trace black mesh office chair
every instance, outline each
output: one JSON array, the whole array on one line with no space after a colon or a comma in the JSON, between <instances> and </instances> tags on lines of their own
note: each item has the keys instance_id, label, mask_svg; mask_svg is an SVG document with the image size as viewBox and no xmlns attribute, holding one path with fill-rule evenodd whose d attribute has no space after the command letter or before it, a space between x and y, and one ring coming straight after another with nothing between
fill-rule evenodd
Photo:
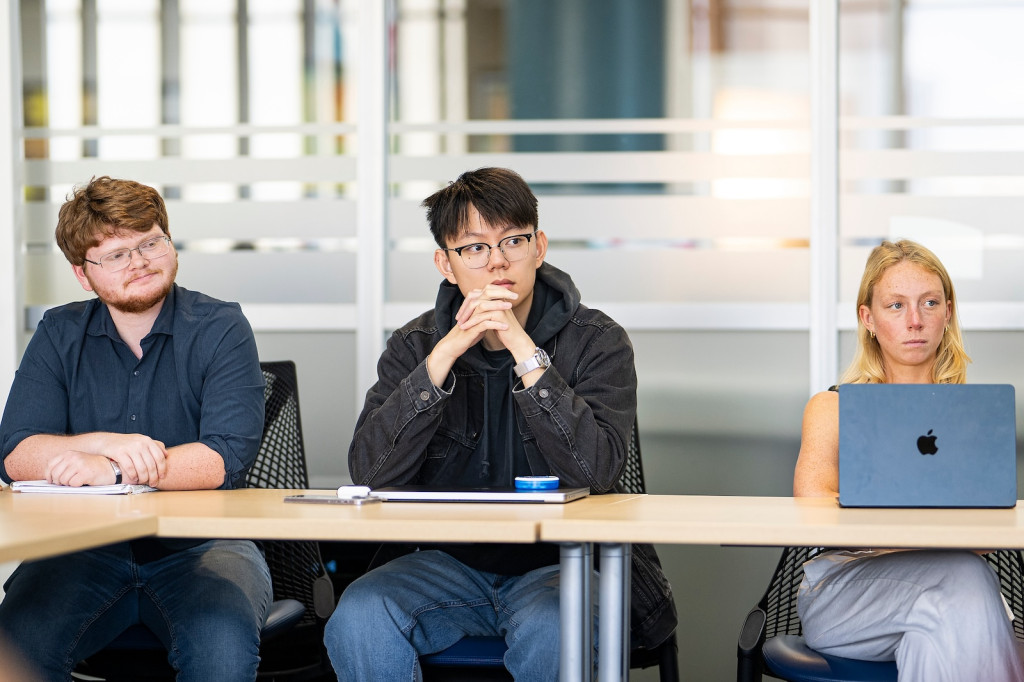
<instances>
[{"instance_id":1,"label":"black mesh office chair","mask_svg":"<svg viewBox=\"0 0 1024 682\"><path fill-rule=\"evenodd\" d=\"M455 682L474 680L512 680L511 676L504 668L503 657L507 648L503 637L466 637L447 649L420 658L426 682L438 681ZM675 632L668 639L652 649L633 649L630 653L630 669L643 669L658 665L660 682L675 682L679 681L678 648ZM637 421L633 423L625 466L620 478L620 493L646 494Z\"/></svg>"},{"instance_id":2,"label":"black mesh office chair","mask_svg":"<svg viewBox=\"0 0 1024 682\"><path fill-rule=\"evenodd\" d=\"M790 547L784 549L767 589L760 601L747 615L740 632L737 648L737 682L757 682L764 674L792 682L896 682L897 670L895 662L880 662L862 661L821 654L809 648L802 638L802 629L797 610L797 591L803 578L803 563L821 552L821 548ZM984 555L999 577L1001 589L1014 615L1014 629L1018 641L1024 641L1024 567L1019 550L1003 550Z\"/></svg>"},{"instance_id":3,"label":"black mesh office chair","mask_svg":"<svg viewBox=\"0 0 1024 682\"><path fill-rule=\"evenodd\" d=\"M287 630L268 639L265 634L261 642L260 678L276 680L309 680L332 669L323 647L323 627L335 607L333 584L325 568L318 543L313 541L262 541L262 545L272 578L274 603L285 600L299 601L304 607L302 617ZM261 362L265 382L265 423L259 451L246 479L248 488L308 489L309 484L302 432L295 364L291 361Z\"/></svg>"},{"instance_id":4,"label":"black mesh office chair","mask_svg":"<svg viewBox=\"0 0 1024 682\"><path fill-rule=\"evenodd\" d=\"M335 603L332 583L325 570L317 543L302 541L267 541L262 543L273 584L273 601L267 623L261 633L261 661L259 679L278 680L308 680L330 671L330 665L322 646L323 625L333 610ZM308 488L308 477L304 453L295 366L291 361L261 362L265 383L265 425L257 457L246 479L247 487L270 488ZM138 682L145 680L174 680L174 673L167 661L163 645L148 628L139 625L128 629L105 649L76 666L76 678L84 675L113 681Z\"/></svg>"}]
</instances>

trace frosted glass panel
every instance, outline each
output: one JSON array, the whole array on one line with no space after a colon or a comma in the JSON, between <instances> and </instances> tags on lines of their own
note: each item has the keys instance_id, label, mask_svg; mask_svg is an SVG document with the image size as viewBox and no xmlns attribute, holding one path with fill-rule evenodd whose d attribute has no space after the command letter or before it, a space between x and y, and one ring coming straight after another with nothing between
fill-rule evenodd
<instances>
[{"instance_id":1,"label":"frosted glass panel","mask_svg":"<svg viewBox=\"0 0 1024 682\"><path fill-rule=\"evenodd\" d=\"M710 18L703 4L655 0L638 4L595 0L583 3L465 1L432 13L430 2L397 2L390 172L393 190L388 229L388 300L431 300L433 292L411 277L433 269L414 264L413 253L429 265L433 248L418 202L464 171L488 165L509 166L521 173L540 197L540 225L550 239L549 261L571 272L587 299L617 301L789 302L807 300L809 275L809 130L807 5L803 2L726 3L739 10Z\"/></svg>"},{"instance_id":2,"label":"frosted glass panel","mask_svg":"<svg viewBox=\"0 0 1024 682\"><path fill-rule=\"evenodd\" d=\"M643 433L660 432L689 437L725 433L757 439L788 438L798 440L803 407L807 397L807 335L800 333L654 333L629 331L634 347L638 377L639 414ZM743 453L723 453L722 456L738 456ZM795 464L796 449L788 466ZM728 466L718 473L728 475Z\"/></svg>"},{"instance_id":3,"label":"frosted glass panel","mask_svg":"<svg viewBox=\"0 0 1024 682\"><path fill-rule=\"evenodd\" d=\"M1016 81L1024 63L1016 28L1024 19L1024 6L1014 2L935 3L920 0L869 7L862 3L841 4L841 128L840 171L842 195L840 201L840 300L853 301L868 250L881 239L911 238L926 245L941 257L955 279L964 314L972 303L1004 303L1024 301L1024 290L1016 284L1024 248L1024 228L1018 218L1024 211L1024 92L1005 84Z\"/></svg>"},{"instance_id":4,"label":"frosted glass panel","mask_svg":"<svg viewBox=\"0 0 1024 682\"><path fill-rule=\"evenodd\" d=\"M27 303L42 306L82 297L52 241L57 209L74 186L100 174L132 179L157 187L168 202L172 235L182 257L182 279L214 296L251 303L352 303L355 299L355 203L346 195L355 178L355 159L340 140L354 131L350 102L339 94L354 87L347 50L342 50L343 14L334 0L288 1L181 0L173 4L150 0L97 0L94 13L77 0L20 0L26 16L37 16L40 40L27 41L26 88L33 106L23 178L28 190L25 217Z\"/></svg>"}]
</instances>

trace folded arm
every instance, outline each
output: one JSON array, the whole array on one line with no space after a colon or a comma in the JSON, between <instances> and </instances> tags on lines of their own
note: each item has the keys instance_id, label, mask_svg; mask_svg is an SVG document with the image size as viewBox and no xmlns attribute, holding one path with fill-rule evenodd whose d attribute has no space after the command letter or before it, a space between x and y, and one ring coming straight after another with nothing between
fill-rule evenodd
<instances>
[{"instance_id":1,"label":"folded arm","mask_svg":"<svg viewBox=\"0 0 1024 682\"><path fill-rule=\"evenodd\" d=\"M636 378L632 346L625 331L617 325L609 325L587 343L583 357L553 358L553 364L538 377L533 385L516 390L513 394L532 433L538 450L551 473L558 476L564 485L590 488L596 493L610 492L619 479L626 460L630 435L636 416ZM565 377L575 377L572 386Z\"/></svg>"},{"instance_id":2,"label":"folded arm","mask_svg":"<svg viewBox=\"0 0 1024 682\"><path fill-rule=\"evenodd\" d=\"M220 455L202 443L190 443L166 449L163 443L142 435L96 432L71 436L39 434L25 438L8 456L5 462L7 471L13 480L46 480L52 483L71 486L112 484L116 481L111 461L116 462L121 471L123 483L144 484L163 489L199 489L220 487L224 478L224 462Z\"/></svg>"},{"instance_id":3,"label":"folded arm","mask_svg":"<svg viewBox=\"0 0 1024 682\"><path fill-rule=\"evenodd\" d=\"M165 489L229 488L244 485L244 477L258 450L264 415L264 389L255 342L250 326L237 306L219 305L200 309L175 330L175 345L146 369L152 373L169 366L174 368L173 380L150 386L128 420L124 417L125 383L116 384L120 365L104 352L103 341L94 341L91 349L73 341L79 331L68 331L67 314L55 322L44 319L30 341L10 391L0 427L0 477L7 481L44 479L67 485L97 485L114 483L115 474L110 461L116 462L122 473L122 482L146 484ZM85 342L99 337L84 335Z\"/></svg>"}]
</instances>

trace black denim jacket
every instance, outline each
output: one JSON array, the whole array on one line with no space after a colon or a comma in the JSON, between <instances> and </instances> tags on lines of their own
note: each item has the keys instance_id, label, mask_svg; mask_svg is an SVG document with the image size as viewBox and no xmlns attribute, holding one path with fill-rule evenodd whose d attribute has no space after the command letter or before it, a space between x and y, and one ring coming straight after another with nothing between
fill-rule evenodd
<instances>
[{"instance_id":1,"label":"black denim jacket","mask_svg":"<svg viewBox=\"0 0 1024 682\"><path fill-rule=\"evenodd\" d=\"M547 351L553 363L529 389L517 383L513 391L516 421L532 474L556 474L564 486L589 487L594 494L615 492L624 464L636 407L636 379L632 346L624 330L607 316L580 304L580 294L567 274L545 263L536 275L559 298L532 339ZM378 364L378 381L368 392L349 452L349 469L354 483L374 487L411 483L444 484L446 463L474 452L484 420L482 382L471 358L459 358L442 389L432 385L424 360L452 325L452 315L462 300L457 288L443 281L435 308L394 332ZM676 613L670 587L653 547L639 544L633 547L631 635L633 646L653 647L665 640L676 627Z\"/></svg>"}]
</instances>

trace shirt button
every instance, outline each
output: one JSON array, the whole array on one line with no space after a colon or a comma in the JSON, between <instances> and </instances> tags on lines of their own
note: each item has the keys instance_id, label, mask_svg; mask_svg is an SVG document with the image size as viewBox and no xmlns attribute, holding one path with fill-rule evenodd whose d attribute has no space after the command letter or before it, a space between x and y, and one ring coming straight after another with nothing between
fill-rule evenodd
<instances>
[{"instance_id":1,"label":"shirt button","mask_svg":"<svg viewBox=\"0 0 1024 682\"><path fill-rule=\"evenodd\" d=\"M137 415L134 415L134 414L130 416L130 420L132 421L136 421Z\"/></svg>"},{"instance_id":2,"label":"shirt button","mask_svg":"<svg viewBox=\"0 0 1024 682\"><path fill-rule=\"evenodd\" d=\"M539 392L539 396L542 398L547 398L549 395L549 390L545 388L546 389L541 389Z\"/></svg>"},{"instance_id":3,"label":"shirt button","mask_svg":"<svg viewBox=\"0 0 1024 682\"><path fill-rule=\"evenodd\" d=\"M133 372L134 376L138 376L140 371L136 370Z\"/></svg>"},{"instance_id":4,"label":"shirt button","mask_svg":"<svg viewBox=\"0 0 1024 682\"><path fill-rule=\"evenodd\" d=\"M422 391L419 395L420 400L425 402L429 400L430 396L429 392L425 391Z\"/></svg>"}]
</instances>

